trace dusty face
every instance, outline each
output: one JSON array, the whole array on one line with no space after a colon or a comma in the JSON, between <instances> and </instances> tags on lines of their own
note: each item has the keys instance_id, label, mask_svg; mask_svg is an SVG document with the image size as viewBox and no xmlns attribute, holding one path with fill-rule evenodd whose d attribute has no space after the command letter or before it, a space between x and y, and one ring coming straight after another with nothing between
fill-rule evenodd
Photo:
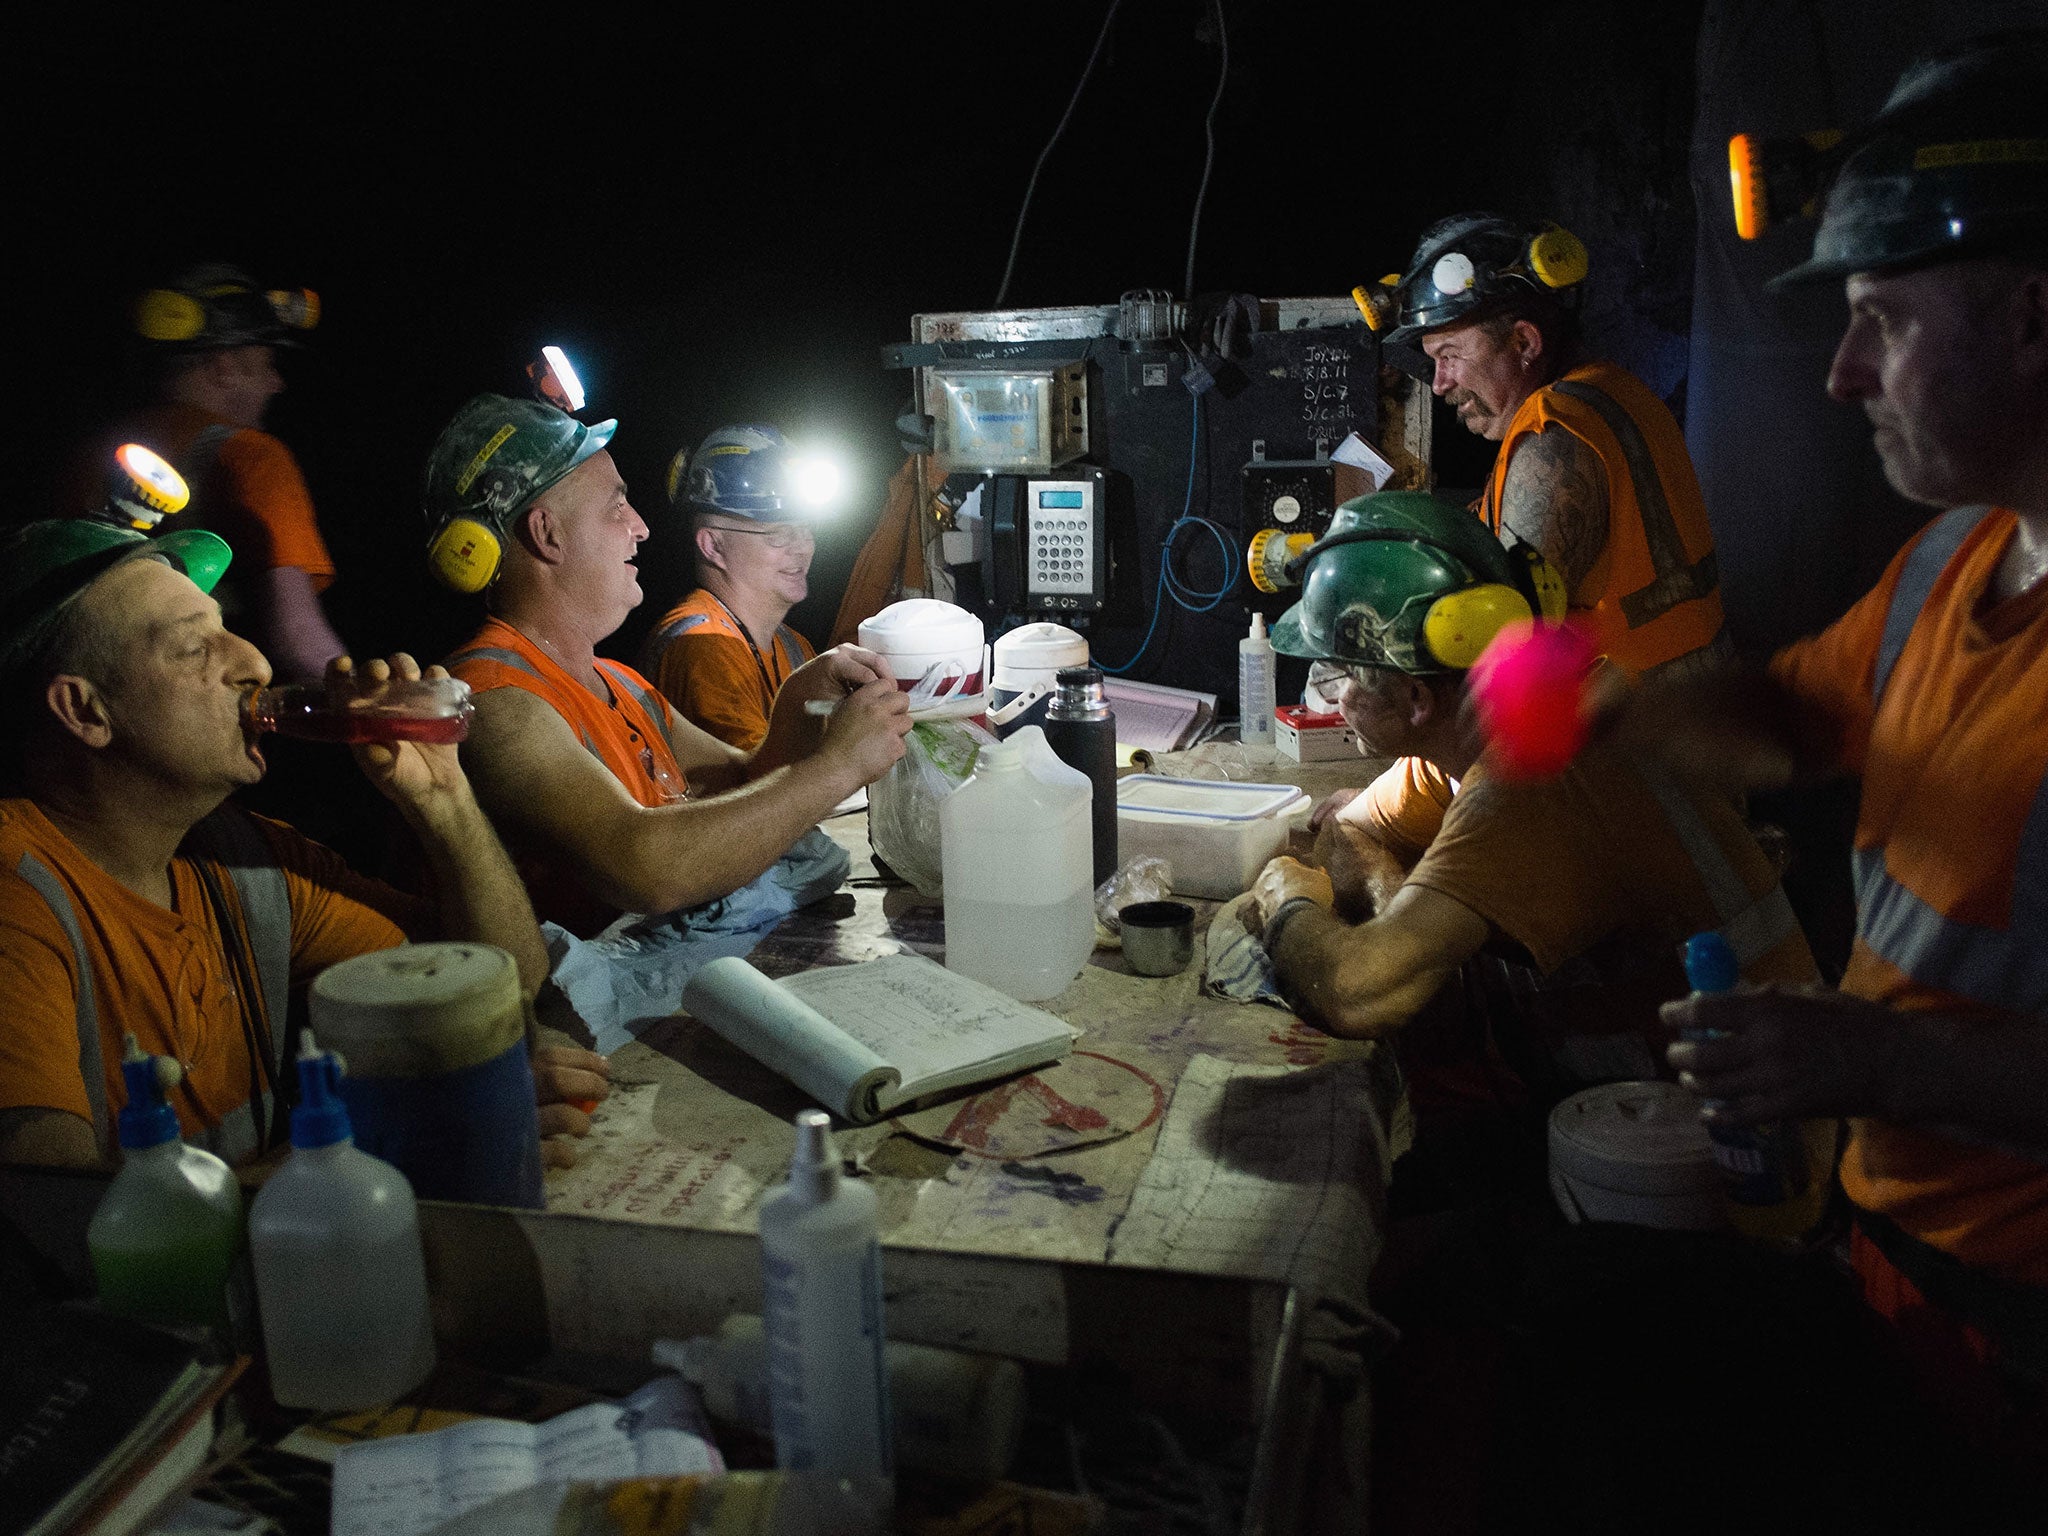
<instances>
[{"instance_id":1,"label":"dusty face","mask_svg":"<svg viewBox=\"0 0 2048 1536\"><path fill-rule=\"evenodd\" d=\"M270 400L283 390L284 382L275 364L274 348L266 345L249 345L224 350L213 363L214 375L222 411L237 425L253 429L261 426Z\"/></svg>"},{"instance_id":2,"label":"dusty face","mask_svg":"<svg viewBox=\"0 0 2048 1536\"><path fill-rule=\"evenodd\" d=\"M254 735L244 729L242 706L246 693L271 681L270 666L255 645L223 628L219 604L181 573L157 559L131 559L100 578L80 598L82 620L114 637L108 651L122 659L107 677L92 679L112 727L109 747L161 780L168 790L228 791L261 779L266 767Z\"/></svg>"},{"instance_id":3,"label":"dusty face","mask_svg":"<svg viewBox=\"0 0 2048 1536\"><path fill-rule=\"evenodd\" d=\"M1953 262L1892 276L1854 274L1847 281L1850 321L1832 362L1827 389L1835 400L1860 402L1875 431L1874 443L1891 486L1908 499L1941 508L1999 499L2014 456L2014 405L2018 389L2012 303L2000 299L1996 268L1981 262Z\"/></svg>"},{"instance_id":4,"label":"dusty face","mask_svg":"<svg viewBox=\"0 0 2048 1536\"><path fill-rule=\"evenodd\" d=\"M603 622L604 635L616 630L643 597L634 563L639 546L650 532L627 498L626 487L609 453L601 451L580 465L542 498L561 520L567 551L559 573L562 584L584 612Z\"/></svg>"},{"instance_id":5,"label":"dusty face","mask_svg":"<svg viewBox=\"0 0 2048 1536\"><path fill-rule=\"evenodd\" d=\"M787 608L803 600L808 590L808 572L815 555L815 535L810 526L792 523L757 525L733 518L705 518L699 526L708 531L717 566L740 595L779 603Z\"/></svg>"},{"instance_id":6,"label":"dusty face","mask_svg":"<svg viewBox=\"0 0 2048 1536\"><path fill-rule=\"evenodd\" d=\"M1495 442L1504 438L1515 411L1538 386L1526 331L1534 335L1536 329L1524 322L1500 337L1482 323L1455 326L1423 336L1420 347L1434 362L1432 390L1456 408L1460 422L1474 434Z\"/></svg>"},{"instance_id":7,"label":"dusty face","mask_svg":"<svg viewBox=\"0 0 2048 1536\"><path fill-rule=\"evenodd\" d=\"M1414 733L1405 699L1405 679L1389 670L1349 665L1337 696L1339 711L1358 738L1362 755L1394 757L1409 755Z\"/></svg>"}]
</instances>

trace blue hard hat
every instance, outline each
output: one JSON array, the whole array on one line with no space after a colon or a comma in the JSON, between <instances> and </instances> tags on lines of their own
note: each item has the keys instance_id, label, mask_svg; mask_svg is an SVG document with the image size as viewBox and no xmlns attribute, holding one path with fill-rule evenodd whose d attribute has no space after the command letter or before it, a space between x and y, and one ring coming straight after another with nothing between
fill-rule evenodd
<instances>
[{"instance_id":1,"label":"blue hard hat","mask_svg":"<svg viewBox=\"0 0 2048 1536\"><path fill-rule=\"evenodd\" d=\"M667 491L671 505L681 511L709 511L761 522L797 521L807 515L795 503L790 482L791 448L779 430L769 425L745 424L723 427L710 433L693 451L678 452L668 468Z\"/></svg>"}]
</instances>

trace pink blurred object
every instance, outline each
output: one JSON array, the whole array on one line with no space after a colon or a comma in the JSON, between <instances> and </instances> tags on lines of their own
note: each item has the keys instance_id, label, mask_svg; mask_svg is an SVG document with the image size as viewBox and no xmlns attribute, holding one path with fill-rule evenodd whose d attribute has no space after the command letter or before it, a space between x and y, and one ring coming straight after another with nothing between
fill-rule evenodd
<instances>
[{"instance_id":1,"label":"pink blurred object","mask_svg":"<svg viewBox=\"0 0 2048 1536\"><path fill-rule=\"evenodd\" d=\"M1468 686L1497 770L1506 778L1537 779L1553 776L1568 767L1586 741L1588 726L1581 703L1596 654L1587 636L1574 624L1535 624L1525 621L1506 626L1469 670Z\"/></svg>"}]
</instances>

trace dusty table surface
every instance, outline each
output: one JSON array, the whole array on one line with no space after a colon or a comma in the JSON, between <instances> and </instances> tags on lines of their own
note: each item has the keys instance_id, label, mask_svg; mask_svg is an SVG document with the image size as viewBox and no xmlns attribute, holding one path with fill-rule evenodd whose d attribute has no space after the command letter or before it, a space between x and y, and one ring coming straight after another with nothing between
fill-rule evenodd
<instances>
[{"instance_id":1,"label":"dusty table surface","mask_svg":"<svg viewBox=\"0 0 2048 1536\"><path fill-rule=\"evenodd\" d=\"M931 1249L1305 1281L1314 1291L1357 1297L1378 1244L1378 1215L1394 1141L1398 1086L1389 1056L1370 1044L1332 1039L1273 1006L1240 1004L1201 992L1207 927L1219 904L1197 901L1196 958L1179 976L1152 979L1131 974L1118 951L1098 949L1073 985L1041 1005L1082 1032L1063 1061L965 1097L861 1127L837 1126L839 1148L872 1180L885 1244ZM615 1093L599 1110L577 1167L548 1174L548 1210L714 1230L753 1231L760 1196L784 1176L793 1141L791 1118L810 1098L685 1014L663 1019L611 1056ZM909 951L944 960L942 906L875 876L862 812L824 823L853 857L853 875L837 894L789 917L748 958L771 976ZM1293 764L1257 764L1267 782L1301 782L1315 793L1369 781L1371 764ZM1176 754L1160 766L1170 772L1193 754Z\"/></svg>"}]
</instances>

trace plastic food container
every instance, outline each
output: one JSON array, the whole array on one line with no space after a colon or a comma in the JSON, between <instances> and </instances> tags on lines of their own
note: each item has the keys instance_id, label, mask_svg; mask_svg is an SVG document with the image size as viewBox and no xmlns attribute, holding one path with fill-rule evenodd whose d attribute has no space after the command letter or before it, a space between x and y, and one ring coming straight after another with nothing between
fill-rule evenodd
<instances>
[{"instance_id":1,"label":"plastic food container","mask_svg":"<svg viewBox=\"0 0 2048 1536\"><path fill-rule=\"evenodd\" d=\"M978 714L986 707L986 662L983 624L973 614L953 604L934 599L922 598L897 601L858 625L858 644L883 656L911 700L912 710L920 716Z\"/></svg>"},{"instance_id":2,"label":"plastic food container","mask_svg":"<svg viewBox=\"0 0 2048 1536\"><path fill-rule=\"evenodd\" d=\"M1673 1082L1635 1081L1594 1086L1566 1098L1551 1114L1548 1131L1551 1187L1560 1207L1571 1221L1616 1221L1677 1230L1717 1230L1728 1225L1711 1140L1698 1115L1699 1099Z\"/></svg>"},{"instance_id":3,"label":"plastic food container","mask_svg":"<svg viewBox=\"0 0 2048 1536\"><path fill-rule=\"evenodd\" d=\"M1285 849L1291 826L1308 812L1309 796L1293 785L1200 780L1140 774L1118 780L1119 862L1149 855L1167 859L1173 871L1173 890L1184 895L1223 901L1247 889L1266 863Z\"/></svg>"}]
</instances>

